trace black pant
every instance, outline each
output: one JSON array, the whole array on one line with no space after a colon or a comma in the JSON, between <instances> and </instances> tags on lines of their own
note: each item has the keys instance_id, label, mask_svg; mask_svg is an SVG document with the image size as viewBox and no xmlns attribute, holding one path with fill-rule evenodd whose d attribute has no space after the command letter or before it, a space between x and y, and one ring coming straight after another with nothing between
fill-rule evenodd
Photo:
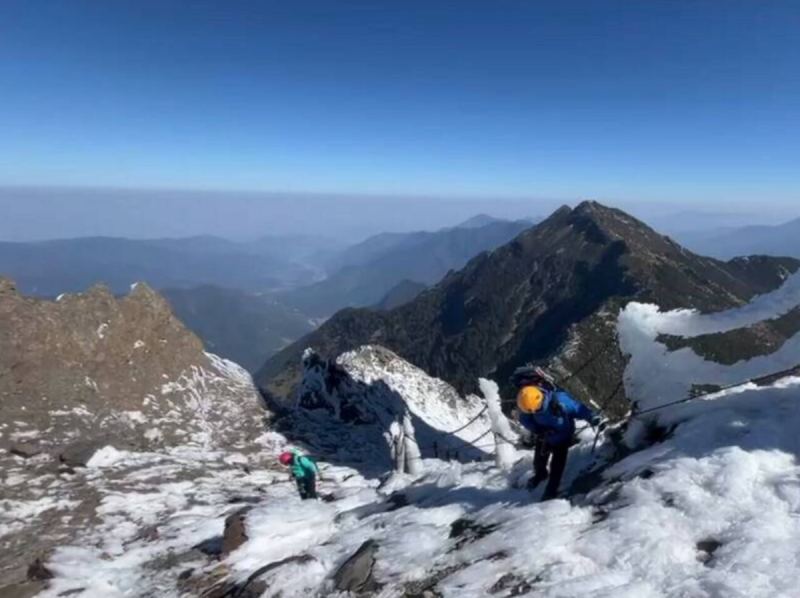
<instances>
[{"instance_id":1,"label":"black pant","mask_svg":"<svg viewBox=\"0 0 800 598\"><path fill-rule=\"evenodd\" d=\"M302 500L313 499L318 498L316 487L316 480L315 476L308 476L308 475L301 478L296 478L296 482L299 493Z\"/></svg>"},{"instance_id":2,"label":"black pant","mask_svg":"<svg viewBox=\"0 0 800 598\"><path fill-rule=\"evenodd\" d=\"M549 500L557 497L560 483L566 465L570 443L566 443L555 445L548 444L543 439L537 439L535 446L534 461L534 476L531 482L531 488L536 487L542 480L549 479L542 500ZM548 461L550 466L548 471Z\"/></svg>"}]
</instances>

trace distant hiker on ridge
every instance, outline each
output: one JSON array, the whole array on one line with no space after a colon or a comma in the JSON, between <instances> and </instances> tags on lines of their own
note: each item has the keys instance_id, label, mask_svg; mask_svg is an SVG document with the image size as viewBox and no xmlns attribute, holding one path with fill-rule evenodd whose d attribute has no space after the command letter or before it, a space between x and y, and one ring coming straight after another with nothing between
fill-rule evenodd
<instances>
[{"instance_id":1,"label":"distant hiker on ridge","mask_svg":"<svg viewBox=\"0 0 800 598\"><path fill-rule=\"evenodd\" d=\"M280 463L286 466L290 467L291 475L295 480L301 499L305 500L318 498L316 487L316 482L319 471L317 464L311 457L304 455L297 449L290 449L281 454L279 458Z\"/></svg>"},{"instance_id":2,"label":"distant hiker on ridge","mask_svg":"<svg viewBox=\"0 0 800 598\"><path fill-rule=\"evenodd\" d=\"M518 385L517 405L520 413L519 420L520 424L532 432L535 438L534 453L534 474L528 483L528 489L533 490L543 481L549 478L542 500L549 500L557 497L559 486L566 464L570 446L574 443L575 419L585 420L593 426L601 426L601 418L591 410L552 383L538 368L532 368L515 374L513 381Z\"/></svg>"}]
</instances>

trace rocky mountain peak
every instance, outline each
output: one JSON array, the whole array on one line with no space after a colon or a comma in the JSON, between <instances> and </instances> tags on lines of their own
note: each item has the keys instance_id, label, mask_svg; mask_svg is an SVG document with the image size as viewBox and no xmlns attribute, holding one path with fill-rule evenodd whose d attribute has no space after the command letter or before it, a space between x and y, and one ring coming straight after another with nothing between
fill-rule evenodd
<instances>
[{"instance_id":1,"label":"rocky mountain peak","mask_svg":"<svg viewBox=\"0 0 800 598\"><path fill-rule=\"evenodd\" d=\"M194 433L211 442L216 435L197 429L197 418L187 409L183 421L181 404L188 398L203 403L216 395L236 399L255 411L258 407L258 398L252 386L247 391L246 374L205 353L201 341L174 317L165 299L145 284L136 285L127 296L115 298L107 286L97 285L81 293L60 295L55 301L25 297L13 291L13 283L6 279L0 297L0 402L3 439L12 439L22 433L15 425L49 432L40 435L30 432L43 445L55 449L72 439L119 435L129 442L141 442L149 427L157 429L150 436L159 443L188 438ZM209 384L206 396L199 396L200 384Z\"/></svg>"},{"instance_id":2,"label":"rocky mountain peak","mask_svg":"<svg viewBox=\"0 0 800 598\"><path fill-rule=\"evenodd\" d=\"M567 220L568 225L583 233L589 241L600 243L610 243L623 240L629 251L645 250L649 252L658 251L667 251L671 244L669 240L658 233L641 221L621 210L607 206L595 201L586 201L581 203L572 211Z\"/></svg>"},{"instance_id":3,"label":"rocky mountain peak","mask_svg":"<svg viewBox=\"0 0 800 598\"><path fill-rule=\"evenodd\" d=\"M139 284L125 297L116 298L106 286L97 285L81 293L60 295L56 300L35 299L18 294L12 281L4 278L0 287L0 469L9 472L9 479L48 479L47 490L21 483L3 489L3 498L15 504L41 500L70 506L69 518L54 508L47 517L33 517L29 527L5 535L5 557L0 559L0 576L10 580L56 538L61 542L80 531L80 523L96 519L97 489L78 472L80 468L96 469L98 463L134 451L192 451L204 454L222 450L257 451L257 441L264 433L264 410L251 378L241 367L204 352L201 341L173 316L166 301L147 285Z\"/></svg>"},{"instance_id":4,"label":"rocky mountain peak","mask_svg":"<svg viewBox=\"0 0 800 598\"><path fill-rule=\"evenodd\" d=\"M442 282L405 305L385 313L362 310L346 310L329 319L321 328L269 361L256 377L265 392L280 395L290 391L299 379L300 352L310 346L329 359L363 344L382 344L435 377L444 379L462 393L475 392L478 377L492 377L508 391L507 381L514 368L530 361L545 363L565 377L580 369L570 380L574 392L606 402L610 410L622 412L628 408L623 390L612 396L622 374L625 361L617 346L614 317L631 300L655 303L663 309L694 308L706 313L738 306L758 295L774 289L800 267L800 261L770 258L760 261L757 269L746 262L727 263L693 254L625 212L594 202L584 202L573 209L562 207L538 225L526 230L509 243L471 260L462 270L450 273Z\"/></svg>"}]
</instances>

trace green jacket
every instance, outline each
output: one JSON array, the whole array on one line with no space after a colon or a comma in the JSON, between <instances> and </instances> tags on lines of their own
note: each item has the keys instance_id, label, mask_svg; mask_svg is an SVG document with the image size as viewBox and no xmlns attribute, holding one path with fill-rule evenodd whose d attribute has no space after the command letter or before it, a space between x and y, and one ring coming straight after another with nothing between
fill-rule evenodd
<instances>
[{"instance_id":1,"label":"green jacket","mask_svg":"<svg viewBox=\"0 0 800 598\"><path fill-rule=\"evenodd\" d=\"M319 472L316 462L311 458L302 454L296 450L289 450L294 456L290 467L293 477L297 479L302 479L306 477L315 477Z\"/></svg>"}]
</instances>

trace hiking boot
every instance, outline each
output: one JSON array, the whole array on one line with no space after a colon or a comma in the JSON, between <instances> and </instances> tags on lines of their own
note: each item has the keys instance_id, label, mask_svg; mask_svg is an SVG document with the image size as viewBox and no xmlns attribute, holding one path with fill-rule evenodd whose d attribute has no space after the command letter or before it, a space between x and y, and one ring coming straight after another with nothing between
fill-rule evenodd
<instances>
[{"instance_id":1,"label":"hiking boot","mask_svg":"<svg viewBox=\"0 0 800 598\"><path fill-rule=\"evenodd\" d=\"M543 475L537 475L529 479L527 483L527 489L530 491L534 490L541 482L547 480L548 476L547 473Z\"/></svg>"}]
</instances>

